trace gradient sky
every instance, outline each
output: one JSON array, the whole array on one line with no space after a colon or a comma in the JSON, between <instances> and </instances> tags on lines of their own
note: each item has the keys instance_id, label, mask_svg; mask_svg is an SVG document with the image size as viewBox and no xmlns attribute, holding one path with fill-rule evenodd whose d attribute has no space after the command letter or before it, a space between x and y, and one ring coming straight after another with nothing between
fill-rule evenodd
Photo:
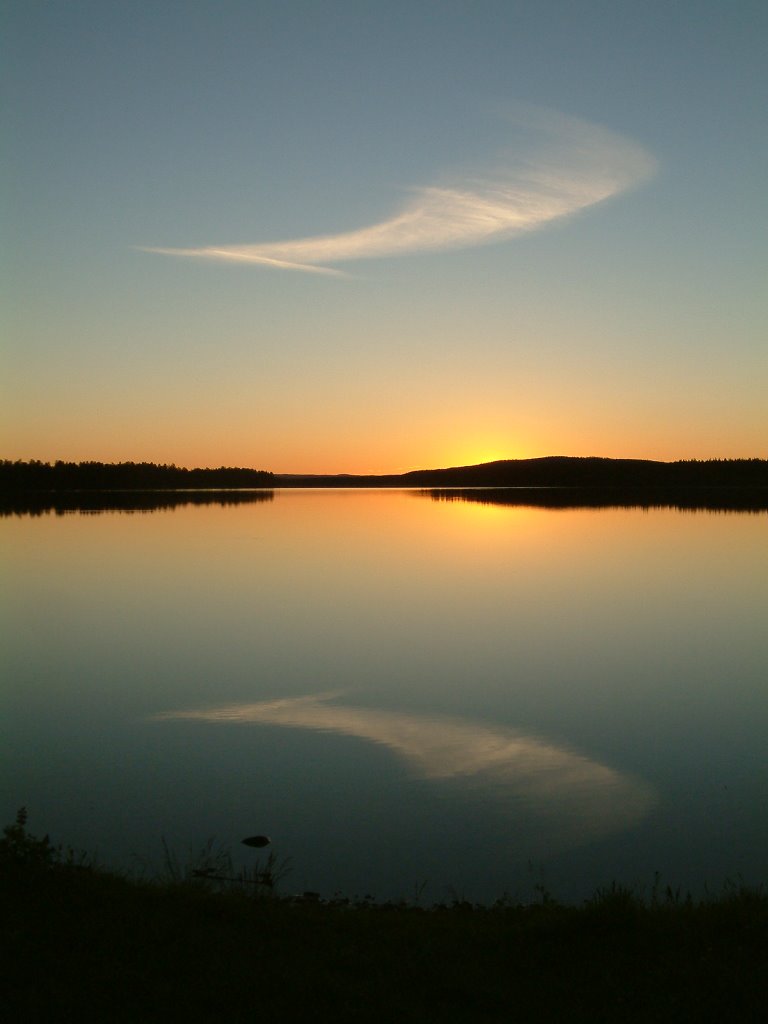
<instances>
[{"instance_id":1,"label":"gradient sky","mask_svg":"<svg viewBox=\"0 0 768 1024\"><path fill-rule=\"evenodd\" d=\"M448 0L444 2L343 0L132 0L13 0L2 3L4 121L2 457L243 465L283 472L386 472L549 454L660 458L768 456L767 210L768 6L764 0L572 0Z\"/></svg>"}]
</instances>

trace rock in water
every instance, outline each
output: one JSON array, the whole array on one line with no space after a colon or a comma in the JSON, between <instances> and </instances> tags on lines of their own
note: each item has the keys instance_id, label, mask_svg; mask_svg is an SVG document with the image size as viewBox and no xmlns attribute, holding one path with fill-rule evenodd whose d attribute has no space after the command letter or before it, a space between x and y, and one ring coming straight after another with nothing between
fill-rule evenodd
<instances>
[{"instance_id":1,"label":"rock in water","mask_svg":"<svg viewBox=\"0 0 768 1024\"><path fill-rule=\"evenodd\" d=\"M269 837L262 835L258 835L249 837L242 840L242 844L252 847L261 848L269 845L271 841Z\"/></svg>"}]
</instances>

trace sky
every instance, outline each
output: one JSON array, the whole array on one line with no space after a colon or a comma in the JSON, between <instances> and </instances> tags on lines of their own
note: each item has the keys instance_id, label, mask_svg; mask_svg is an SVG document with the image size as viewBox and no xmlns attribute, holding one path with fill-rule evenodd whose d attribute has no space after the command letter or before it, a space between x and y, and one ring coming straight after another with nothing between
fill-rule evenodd
<instances>
[{"instance_id":1,"label":"sky","mask_svg":"<svg viewBox=\"0 0 768 1024\"><path fill-rule=\"evenodd\" d=\"M768 457L768 204L767 199L768 7L763 0L472 0L163 0L6 0L1 5L3 126L0 458L147 461L193 466L241 465L280 472L381 473L551 455L676 459Z\"/></svg>"}]
</instances>

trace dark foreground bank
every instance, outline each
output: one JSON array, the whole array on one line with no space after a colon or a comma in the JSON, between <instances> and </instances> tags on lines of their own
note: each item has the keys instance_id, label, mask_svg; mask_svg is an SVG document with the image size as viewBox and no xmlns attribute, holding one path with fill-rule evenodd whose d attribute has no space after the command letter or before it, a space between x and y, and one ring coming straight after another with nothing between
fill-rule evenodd
<instances>
[{"instance_id":1,"label":"dark foreground bank","mask_svg":"<svg viewBox=\"0 0 768 1024\"><path fill-rule=\"evenodd\" d=\"M700 903L663 891L645 900L613 886L580 907L564 906L545 896L538 904L477 907L459 903L431 908L280 897L262 885L216 891L203 879L152 882L132 880L64 859L48 842L28 835L22 822L8 828L0 845L0 918L2 925L0 1012L8 1021L396 1021L400 1022L491 1021L741 1022L763 1020L768 998L768 898L764 892L737 888Z\"/></svg>"}]
</instances>

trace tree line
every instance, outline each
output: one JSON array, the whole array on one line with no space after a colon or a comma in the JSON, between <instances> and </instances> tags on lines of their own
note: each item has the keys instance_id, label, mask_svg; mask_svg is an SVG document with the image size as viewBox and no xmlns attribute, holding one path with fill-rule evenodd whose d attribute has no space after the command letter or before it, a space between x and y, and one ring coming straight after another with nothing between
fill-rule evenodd
<instances>
[{"instance_id":1,"label":"tree line","mask_svg":"<svg viewBox=\"0 0 768 1024\"><path fill-rule=\"evenodd\" d=\"M276 474L261 470L227 467L212 469L188 469L171 464L132 463L9 461L0 461L0 490L6 493L40 491L86 491L261 488L283 487L518 487L615 488L639 493L697 491L704 489L743 489L764 491L768 486L768 460L759 458L664 461L653 460L564 457L547 457L534 459L504 460L480 465L415 471L396 475L346 475L313 476Z\"/></svg>"},{"instance_id":2,"label":"tree line","mask_svg":"<svg viewBox=\"0 0 768 1024\"><path fill-rule=\"evenodd\" d=\"M427 471L416 471L402 475L402 482L409 486L522 487L608 487L646 490L664 488L688 489L711 488L768 488L768 460L755 458L739 459L685 460L673 462L663 462L651 460L565 457L546 457L534 459L508 460L474 466Z\"/></svg>"},{"instance_id":3,"label":"tree line","mask_svg":"<svg viewBox=\"0 0 768 1024\"><path fill-rule=\"evenodd\" d=\"M91 461L77 463L58 461L52 463L39 461L1 460L0 465L0 489L7 491L140 490L232 488L257 488L274 486L274 474L261 470L230 467L188 469L171 464L157 464L149 462L106 463Z\"/></svg>"}]
</instances>

